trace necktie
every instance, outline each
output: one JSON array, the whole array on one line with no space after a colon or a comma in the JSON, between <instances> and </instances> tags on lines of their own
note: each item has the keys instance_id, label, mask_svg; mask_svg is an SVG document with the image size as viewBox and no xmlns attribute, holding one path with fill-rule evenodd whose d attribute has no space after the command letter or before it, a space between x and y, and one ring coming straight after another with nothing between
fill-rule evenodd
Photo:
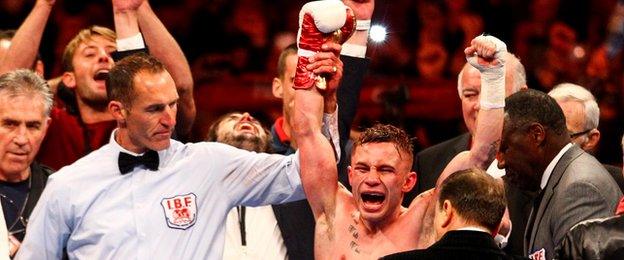
<instances>
[{"instance_id":1,"label":"necktie","mask_svg":"<svg viewBox=\"0 0 624 260\"><path fill-rule=\"evenodd\" d=\"M125 174L131 172L135 167L139 165L143 165L150 170L154 171L158 170L159 160L158 154L156 151L150 150L140 156L134 156L127 153L121 152L119 154L118 164L121 174Z\"/></svg>"}]
</instances>

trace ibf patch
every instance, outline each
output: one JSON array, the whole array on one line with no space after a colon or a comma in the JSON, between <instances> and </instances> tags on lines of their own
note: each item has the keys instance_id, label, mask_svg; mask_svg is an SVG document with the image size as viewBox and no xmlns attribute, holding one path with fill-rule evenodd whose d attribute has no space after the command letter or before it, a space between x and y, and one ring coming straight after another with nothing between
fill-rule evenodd
<instances>
[{"instance_id":1,"label":"ibf patch","mask_svg":"<svg viewBox=\"0 0 624 260\"><path fill-rule=\"evenodd\" d=\"M537 251L536 251L530 255L529 256L530 259L533 260L546 260L545 249L543 248Z\"/></svg>"},{"instance_id":2,"label":"ibf patch","mask_svg":"<svg viewBox=\"0 0 624 260\"><path fill-rule=\"evenodd\" d=\"M195 224L197 212L196 195L192 193L183 195L179 195L169 198L165 198L161 201L161 205L163 208L167 224L171 228L186 230L187 229Z\"/></svg>"}]
</instances>

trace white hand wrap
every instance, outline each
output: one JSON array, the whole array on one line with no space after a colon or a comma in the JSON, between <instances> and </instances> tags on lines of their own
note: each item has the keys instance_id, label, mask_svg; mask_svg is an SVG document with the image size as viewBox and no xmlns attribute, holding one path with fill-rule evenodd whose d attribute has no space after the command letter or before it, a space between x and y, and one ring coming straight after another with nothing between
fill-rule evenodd
<instances>
[{"instance_id":1,"label":"white hand wrap","mask_svg":"<svg viewBox=\"0 0 624 260\"><path fill-rule=\"evenodd\" d=\"M507 52L506 44L495 37L491 36L480 35L474 39L483 42L489 42L495 45L494 59L498 62L491 63L486 65L479 64L477 54L467 55L467 61L474 67L480 71L481 75L481 82L480 105L482 109L493 109L504 108L505 104L505 56Z\"/></svg>"}]
</instances>

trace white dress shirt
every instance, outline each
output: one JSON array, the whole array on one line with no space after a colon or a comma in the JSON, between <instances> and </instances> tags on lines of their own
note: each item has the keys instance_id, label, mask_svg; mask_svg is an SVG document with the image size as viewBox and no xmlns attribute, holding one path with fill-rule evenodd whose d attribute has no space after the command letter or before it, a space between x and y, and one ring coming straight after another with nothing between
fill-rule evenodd
<instances>
[{"instance_id":1,"label":"white dress shirt","mask_svg":"<svg viewBox=\"0 0 624 260\"><path fill-rule=\"evenodd\" d=\"M70 259L221 259L224 243L225 221L228 211L237 205L254 206L283 203L303 199L304 195L300 182L298 153L290 156L264 154L249 152L218 143L185 144L172 140L169 148L159 151L159 170L151 171L142 166L136 167L132 172L122 175L118 168L118 153L125 150L111 137L110 143L50 176L47 186L31 216L25 239L17 255L17 259L60 259L65 246Z\"/></svg>"}]
</instances>

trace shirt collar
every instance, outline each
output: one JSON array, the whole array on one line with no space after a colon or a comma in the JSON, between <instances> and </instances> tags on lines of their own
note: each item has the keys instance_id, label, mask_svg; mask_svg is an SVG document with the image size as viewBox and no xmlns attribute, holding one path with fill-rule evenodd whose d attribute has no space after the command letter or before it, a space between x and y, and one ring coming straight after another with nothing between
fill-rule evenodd
<instances>
[{"instance_id":1,"label":"shirt collar","mask_svg":"<svg viewBox=\"0 0 624 260\"><path fill-rule=\"evenodd\" d=\"M116 133L118 129L119 128L117 128L112 131L111 136L109 142L112 146L116 148L121 152L122 152L135 156L140 156L144 154L144 153L137 154L137 153L130 151L122 147L115 139Z\"/></svg>"},{"instance_id":2,"label":"shirt collar","mask_svg":"<svg viewBox=\"0 0 624 260\"><path fill-rule=\"evenodd\" d=\"M455 230L459 231L475 231L484 232L490 234L490 232L486 229L481 227L475 226L468 226L461 228Z\"/></svg>"},{"instance_id":3,"label":"shirt collar","mask_svg":"<svg viewBox=\"0 0 624 260\"><path fill-rule=\"evenodd\" d=\"M567 145L562 148L559 152L552 160L548 165L543 173L540 185L540 188L543 189L545 188L552 173L556 165L566 151L567 152L573 145L572 143L568 143Z\"/></svg>"}]
</instances>

